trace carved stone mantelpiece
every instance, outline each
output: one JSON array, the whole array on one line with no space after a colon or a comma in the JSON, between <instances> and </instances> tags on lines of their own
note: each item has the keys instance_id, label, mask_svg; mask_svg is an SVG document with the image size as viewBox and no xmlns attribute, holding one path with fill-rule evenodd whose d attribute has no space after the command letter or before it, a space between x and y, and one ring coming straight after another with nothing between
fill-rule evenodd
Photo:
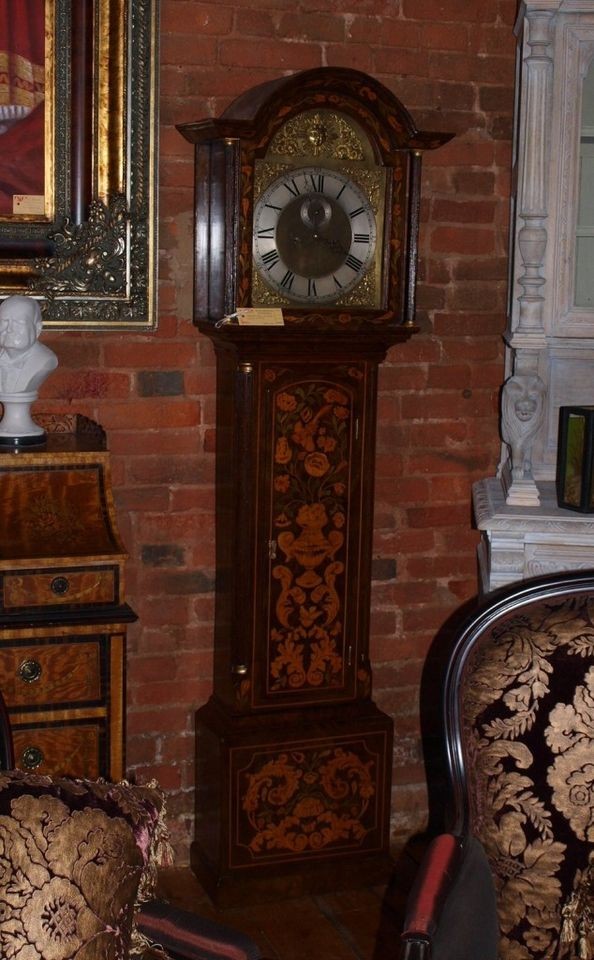
<instances>
[{"instance_id":1,"label":"carved stone mantelpiece","mask_svg":"<svg viewBox=\"0 0 594 960\"><path fill-rule=\"evenodd\" d=\"M474 502L477 525L485 534L479 554L482 583L493 585L552 569L594 565L594 539L590 530L590 546L582 539L584 522L572 512L562 511L564 536L555 546L560 561L527 562L523 547L509 545L524 514L531 517L548 544L550 531L550 509L557 510L552 484L556 470L559 407L567 405L594 404L594 294L588 307L583 305L578 280L578 242L594 243L594 215L587 217L593 200L583 203L584 147L594 134L594 0L525 0L521 3L516 28L518 50L516 134L513 159L517 189L512 210L510 287L506 347L506 369L501 412L502 453L496 479L475 484ZM485 483L494 508L484 509ZM574 526L579 549L576 553L571 545ZM517 559L508 563L510 549Z\"/></svg>"},{"instance_id":2,"label":"carved stone mantelpiece","mask_svg":"<svg viewBox=\"0 0 594 960\"><path fill-rule=\"evenodd\" d=\"M488 478L474 485L474 502L477 527L484 533L479 550L482 590L486 592L524 578L566 570L590 569L594 562L594 517L576 514L558 507L553 483L545 481L539 484L542 504L537 508L506 505L502 484L497 478Z\"/></svg>"}]
</instances>

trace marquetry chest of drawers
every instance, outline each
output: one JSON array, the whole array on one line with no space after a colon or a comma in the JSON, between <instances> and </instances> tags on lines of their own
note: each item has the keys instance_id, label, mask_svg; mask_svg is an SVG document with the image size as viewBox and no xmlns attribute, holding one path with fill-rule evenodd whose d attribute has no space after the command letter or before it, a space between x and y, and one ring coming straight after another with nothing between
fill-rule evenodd
<instances>
[{"instance_id":1,"label":"marquetry chest of drawers","mask_svg":"<svg viewBox=\"0 0 594 960\"><path fill-rule=\"evenodd\" d=\"M110 479L110 464L103 431L97 424L77 415L37 418L47 430L47 443L33 451L0 452L0 686L8 707L14 735L17 766L42 773L120 779L124 772L124 673L126 628L136 617L124 600L124 564L127 556L117 531Z\"/></svg>"}]
</instances>

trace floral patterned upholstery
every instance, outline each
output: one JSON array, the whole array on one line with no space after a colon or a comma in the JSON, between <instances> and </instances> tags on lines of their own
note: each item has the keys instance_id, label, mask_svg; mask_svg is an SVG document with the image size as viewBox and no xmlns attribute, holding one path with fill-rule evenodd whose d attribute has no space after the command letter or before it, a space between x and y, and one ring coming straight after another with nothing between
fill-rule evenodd
<instances>
[{"instance_id":1,"label":"floral patterned upholstery","mask_svg":"<svg viewBox=\"0 0 594 960\"><path fill-rule=\"evenodd\" d=\"M594 593L590 590L555 599L542 597L495 620L474 645L459 676L463 753L473 831L485 848L495 880L501 936L499 956L505 960L525 960L594 957Z\"/></svg>"},{"instance_id":2,"label":"floral patterned upholstery","mask_svg":"<svg viewBox=\"0 0 594 960\"><path fill-rule=\"evenodd\" d=\"M141 787L124 782L112 783L52 778L13 770L14 753L8 712L0 691L0 960L179 960L259 960L261 953L256 943L238 931L155 899L158 867L173 863L165 821L165 797L155 782Z\"/></svg>"},{"instance_id":3,"label":"floral patterned upholstery","mask_svg":"<svg viewBox=\"0 0 594 960\"><path fill-rule=\"evenodd\" d=\"M166 849L163 815L163 794L153 785L144 787L77 780L56 779L13 770L0 772L0 938L2 960L126 960L130 949L136 905L153 896L161 848Z\"/></svg>"}]
</instances>

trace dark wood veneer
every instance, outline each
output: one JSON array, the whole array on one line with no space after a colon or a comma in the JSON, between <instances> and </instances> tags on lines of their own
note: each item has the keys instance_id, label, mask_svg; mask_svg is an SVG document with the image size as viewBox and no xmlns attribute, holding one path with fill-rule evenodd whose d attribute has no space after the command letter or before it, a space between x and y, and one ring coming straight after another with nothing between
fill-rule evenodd
<instances>
[{"instance_id":1,"label":"dark wood veneer","mask_svg":"<svg viewBox=\"0 0 594 960\"><path fill-rule=\"evenodd\" d=\"M369 661L369 621L378 368L388 349L414 334L416 264L420 195L420 153L444 143L450 135L419 133L406 109L383 85L355 70L319 69L264 85L241 96L221 117L184 125L180 130L195 146L195 323L214 344L217 360L217 575L213 696L197 713L196 835L192 850L192 868L221 905L382 880L390 869L389 838L393 723L372 701L372 673ZM244 326L219 320L252 303L251 233L254 204L254 167L283 123L311 109L331 109L354 119L370 142L378 164L387 169L380 307L282 305L283 326Z\"/></svg>"},{"instance_id":2,"label":"dark wood veneer","mask_svg":"<svg viewBox=\"0 0 594 960\"><path fill-rule=\"evenodd\" d=\"M51 415L39 418L47 431L47 443L27 451L0 451L0 511L5 520L0 555L0 685L14 730L16 764L45 774L104 777L118 781L124 774L124 662L127 624L137 618L124 599L124 567L126 555L117 530L111 488L109 458L102 429L84 417Z\"/></svg>"}]
</instances>

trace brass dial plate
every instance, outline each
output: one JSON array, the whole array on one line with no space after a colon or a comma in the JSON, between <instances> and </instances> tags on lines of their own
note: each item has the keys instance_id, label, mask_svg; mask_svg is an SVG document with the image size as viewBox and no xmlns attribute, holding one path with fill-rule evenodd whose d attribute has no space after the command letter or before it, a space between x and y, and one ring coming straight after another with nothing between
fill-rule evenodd
<instances>
[{"instance_id":1,"label":"brass dial plate","mask_svg":"<svg viewBox=\"0 0 594 960\"><path fill-rule=\"evenodd\" d=\"M385 189L384 170L345 164L314 164L299 166L263 162L257 164L253 235L253 258L252 301L254 305L282 304L331 306L347 304L366 307L379 306L381 270L381 243Z\"/></svg>"}]
</instances>

